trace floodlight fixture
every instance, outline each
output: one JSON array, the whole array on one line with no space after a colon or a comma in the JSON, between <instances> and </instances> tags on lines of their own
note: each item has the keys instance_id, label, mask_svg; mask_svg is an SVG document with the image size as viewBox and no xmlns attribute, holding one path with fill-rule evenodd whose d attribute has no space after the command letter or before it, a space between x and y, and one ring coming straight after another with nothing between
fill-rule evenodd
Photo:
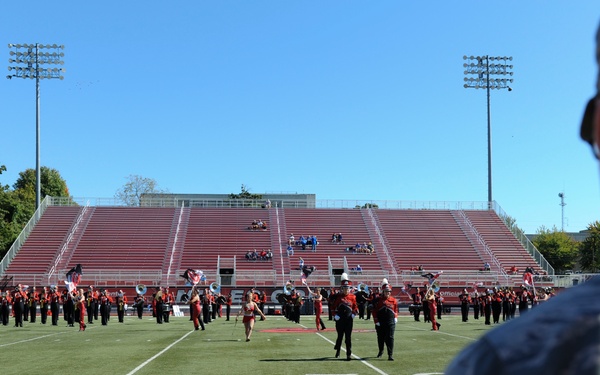
<instances>
[{"instance_id":1,"label":"floodlight fixture","mask_svg":"<svg viewBox=\"0 0 600 375\"><path fill-rule=\"evenodd\" d=\"M462 59L466 61L463 65L465 77L463 87L465 88L486 89L487 93L487 137L488 159L488 204L491 205L493 201L492 190L492 152L491 129L490 94L490 90L496 90L507 89L509 92L513 90L510 85L514 82L513 78L506 78L513 76L513 65L507 62L513 60L512 56L490 56L486 55L482 56L468 56L464 55Z\"/></svg>"},{"instance_id":2,"label":"floodlight fixture","mask_svg":"<svg viewBox=\"0 0 600 375\"><path fill-rule=\"evenodd\" d=\"M12 73L7 76L8 79L17 78L27 78L36 80L36 209L40 208L41 198L41 175L40 150L40 79L56 79L63 80L65 69L56 67L50 68L41 68L40 65L64 65L63 56L64 45L51 44L16 44L8 43L10 59L9 64L18 64L7 68ZM49 50L49 52L39 52L44 48Z\"/></svg>"}]
</instances>

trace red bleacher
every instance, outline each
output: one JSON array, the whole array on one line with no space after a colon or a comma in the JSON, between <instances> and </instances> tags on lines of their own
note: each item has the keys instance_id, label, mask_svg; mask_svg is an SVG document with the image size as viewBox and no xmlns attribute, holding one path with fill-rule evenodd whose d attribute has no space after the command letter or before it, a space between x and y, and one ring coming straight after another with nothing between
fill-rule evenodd
<instances>
[{"instance_id":1,"label":"red bleacher","mask_svg":"<svg viewBox=\"0 0 600 375\"><path fill-rule=\"evenodd\" d=\"M319 273L326 272L324 280L328 280L329 259L334 269L345 263L349 269L361 264L363 271L389 271L388 258L382 248L384 243L397 272L406 271L421 264L427 270L475 271L481 268L483 261L450 210L398 210L376 209L369 212L358 209L314 209L292 208L267 210L258 208L188 208L183 216L179 208L96 207L78 236L75 249L69 255L69 267L80 262L86 272L145 271L166 274L168 269L175 273L186 268L200 269L213 275L218 274L218 259L230 266L235 257L235 272L262 272L266 275L281 274L282 270L287 274L295 274L301 256L306 264L316 266ZM59 250L79 214L81 207L49 207L7 270L5 274L44 274L55 260ZM539 267L493 211L466 211L466 215L499 260L507 269L514 265L522 270L527 266ZM294 246L294 256L288 258L285 249L290 232L296 237L316 235L319 242L316 252L312 252L309 245L304 251L300 246ZM245 252L252 250L273 249L274 261L246 261ZM345 252L346 247L365 242L376 244L374 255ZM268 224L268 231L248 229L254 219L261 219ZM331 244L332 233L343 233L344 244ZM180 217L185 221L182 231L175 236ZM280 253L279 240L284 248Z\"/></svg>"}]
</instances>

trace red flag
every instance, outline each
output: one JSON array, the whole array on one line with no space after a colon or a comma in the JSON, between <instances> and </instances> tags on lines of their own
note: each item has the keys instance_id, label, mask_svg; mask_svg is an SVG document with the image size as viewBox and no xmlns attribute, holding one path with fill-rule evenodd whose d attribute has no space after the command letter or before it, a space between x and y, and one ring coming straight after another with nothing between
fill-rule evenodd
<instances>
[{"instance_id":1,"label":"red flag","mask_svg":"<svg viewBox=\"0 0 600 375\"><path fill-rule=\"evenodd\" d=\"M528 272L525 272L523 276L523 283L528 286L531 287L533 286L533 277L532 273Z\"/></svg>"},{"instance_id":2,"label":"red flag","mask_svg":"<svg viewBox=\"0 0 600 375\"><path fill-rule=\"evenodd\" d=\"M69 292L71 292L76 289L81 279L82 271L82 265L78 264L74 267L66 274L66 278L65 283L67 288Z\"/></svg>"},{"instance_id":3,"label":"red flag","mask_svg":"<svg viewBox=\"0 0 600 375\"><path fill-rule=\"evenodd\" d=\"M185 274L179 275L182 277L187 280L188 283L195 286L199 283L204 273L200 270L187 269L184 273Z\"/></svg>"}]
</instances>

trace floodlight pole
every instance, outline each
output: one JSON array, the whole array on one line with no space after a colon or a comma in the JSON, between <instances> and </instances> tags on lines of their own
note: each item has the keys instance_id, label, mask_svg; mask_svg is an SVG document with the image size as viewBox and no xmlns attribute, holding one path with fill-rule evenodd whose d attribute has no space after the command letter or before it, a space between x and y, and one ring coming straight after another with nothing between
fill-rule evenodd
<instances>
[{"instance_id":1,"label":"floodlight pole","mask_svg":"<svg viewBox=\"0 0 600 375\"><path fill-rule=\"evenodd\" d=\"M512 88L507 84L513 82L512 78L490 79L490 74L495 75L508 75L512 76L513 72L508 70L514 67L506 63L507 60L512 61L512 57L491 57L486 55L484 56L463 56L464 59L469 61L462 66L466 69L463 73L468 76L473 73L478 78L464 78L465 83L463 88L486 88L487 96L487 128L488 184L488 205L491 207L493 201L492 190L492 152L491 129L491 100L490 89L507 89L511 92ZM490 65L490 61L499 61L499 63Z\"/></svg>"},{"instance_id":2,"label":"floodlight pole","mask_svg":"<svg viewBox=\"0 0 600 375\"><path fill-rule=\"evenodd\" d=\"M46 45L35 43L37 44L8 44L9 49L16 49L10 52L9 64L24 64L24 66L9 66L7 70L16 72L7 76L8 79L17 78L25 78L36 79L36 207L36 211L39 207L41 202L41 179L40 146L41 142L40 137L41 133L40 118L40 79L49 78L65 79L61 74L66 70L63 68L40 68L40 64L56 64L63 65L62 57L64 57L64 53L57 51L64 49L64 45ZM54 50L54 52L42 53L38 50L42 48L46 48Z\"/></svg>"}]
</instances>

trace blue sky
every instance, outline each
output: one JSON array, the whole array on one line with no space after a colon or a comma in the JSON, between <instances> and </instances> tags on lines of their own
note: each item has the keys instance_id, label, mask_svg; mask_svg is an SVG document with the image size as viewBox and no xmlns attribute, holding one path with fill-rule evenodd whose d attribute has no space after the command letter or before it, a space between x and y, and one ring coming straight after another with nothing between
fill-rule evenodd
<instances>
[{"instance_id":1,"label":"blue sky","mask_svg":"<svg viewBox=\"0 0 600 375\"><path fill-rule=\"evenodd\" d=\"M41 164L59 170L76 198L111 198L132 174L155 179L160 187L174 193L238 193L243 183L254 193L296 192L317 194L317 199L358 199L420 201L487 201L487 141L486 92L463 88L463 55L513 56L514 89L491 92L493 172L493 198L529 234L541 226L561 228L560 192L565 192L565 230L578 231L599 218L600 200L597 164L577 133L586 100L595 93L594 37L600 18L598 4L593 1L369 1L129 1L73 2L66 6L35 0L25 8L4 4L0 17L0 33L4 48L4 64L8 67L9 43L65 44L65 79L41 82ZM0 84L0 123L3 139L0 160L9 170L0 176L0 183L12 185L21 171L35 167L35 81L1 79Z\"/></svg>"}]
</instances>

